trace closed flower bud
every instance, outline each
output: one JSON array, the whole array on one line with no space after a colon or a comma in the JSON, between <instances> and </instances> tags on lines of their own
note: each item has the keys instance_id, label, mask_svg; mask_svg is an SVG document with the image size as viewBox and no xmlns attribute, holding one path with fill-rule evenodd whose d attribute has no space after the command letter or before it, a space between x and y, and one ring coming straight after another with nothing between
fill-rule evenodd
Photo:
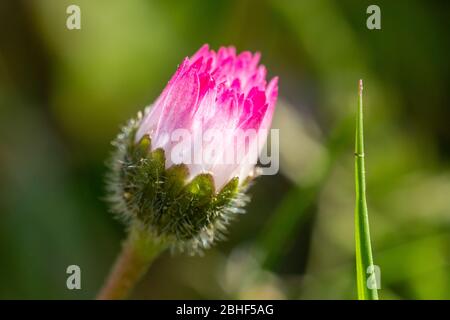
<instances>
[{"instance_id":1,"label":"closed flower bud","mask_svg":"<svg viewBox=\"0 0 450 320\"><path fill-rule=\"evenodd\" d=\"M217 53L205 45L193 56L184 60L155 103L128 123L113 144L116 149L111 166L110 192L113 209L131 224L137 224L158 239L176 248L193 252L209 247L215 240L221 238L228 224L238 213L242 213L247 198L244 194L249 182L254 175L257 158L266 141L277 97L277 77L266 84L266 67L258 65L260 55L243 52L237 55L233 47L219 49Z\"/></svg>"}]
</instances>

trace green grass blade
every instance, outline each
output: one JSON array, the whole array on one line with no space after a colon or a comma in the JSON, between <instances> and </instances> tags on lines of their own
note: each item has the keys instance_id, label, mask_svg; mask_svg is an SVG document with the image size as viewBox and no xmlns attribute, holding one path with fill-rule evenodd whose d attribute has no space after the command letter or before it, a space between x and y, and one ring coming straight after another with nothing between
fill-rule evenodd
<instances>
[{"instance_id":1,"label":"green grass blade","mask_svg":"<svg viewBox=\"0 0 450 320\"><path fill-rule=\"evenodd\" d=\"M373 268L368 268L373 266L373 262L369 228L368 212L366 200L365 174L364 153L363 118L363 100L362 96L363 86L362 79L359 82L359 99L356 124L355 155L355 172L356 194L355 219L356 262L356 271L358 299L363 300L378 300L378 294L377 289L373 286L368 286L368 279L373 279Z\"/></svg>"}]
</instances>

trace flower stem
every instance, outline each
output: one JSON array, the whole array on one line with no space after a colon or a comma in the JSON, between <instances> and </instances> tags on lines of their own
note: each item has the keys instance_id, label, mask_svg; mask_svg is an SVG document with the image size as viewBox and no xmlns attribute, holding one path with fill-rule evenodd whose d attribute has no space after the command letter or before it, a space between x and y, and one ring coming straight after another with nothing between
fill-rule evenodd
<instances>
[{"instance_id":1,"label":"flower stem","mask_svg":"<svg viewBox=\"0 0 450 320\"><path fill-rule=\"evenodd\" d=\"M364 153L363 118L363 97L362 99L363 83L361 79L359 82L359 99L356 126L355 155L355 173L356 195L355 218L356 263L356 272L358 299L363 300L378 300L378 295L375 281L375 269L373 265L373 261L369 229L368 210L366 200L365 172Z\"/></svg>"},{"instance_id":2,"label":"flower stem","mask_svg":"<svg viewBox=\"0 0 450 320\"><path fill-rule=\"evenodd\" d=\"M166 248L166 244L160 241L157 241L137 226L131 226L128 237L123 244L121 252L117 258L113 267L105 283L97 296L97 300L108 300L125 299L130 293L134 287L148 269L151 264L158 255Z\"/></svg>"}]
</instances>

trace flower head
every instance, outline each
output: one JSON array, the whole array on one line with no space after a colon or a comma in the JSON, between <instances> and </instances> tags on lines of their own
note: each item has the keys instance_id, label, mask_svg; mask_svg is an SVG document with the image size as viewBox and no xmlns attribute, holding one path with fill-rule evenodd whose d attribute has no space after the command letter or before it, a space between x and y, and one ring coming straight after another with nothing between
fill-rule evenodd
<instances>
[{"instance_id":1,"label":"flower head","mask_svg":"<svg viewBox=\"0 0 450 320\"><path fill-rule=\"evenodd\" d=\"M190 58L185 58L155 103L142 115L128 125L116 141L117 151L113 165L112 189L114 194L113 201L117 211L126 212L127 217L137 220L158 236L166 238L176 245L196 249L208 246L220 233L235 213L240 211L245 199L241 193L245 188L247 179L252 176L258 155L267 138L277 97L277 77L266 83L266 68L259 64L260 54L247 52L237 54L234 47L222 47L216 53L210 49L206 44Z\"/></svg>"}]
</instances>

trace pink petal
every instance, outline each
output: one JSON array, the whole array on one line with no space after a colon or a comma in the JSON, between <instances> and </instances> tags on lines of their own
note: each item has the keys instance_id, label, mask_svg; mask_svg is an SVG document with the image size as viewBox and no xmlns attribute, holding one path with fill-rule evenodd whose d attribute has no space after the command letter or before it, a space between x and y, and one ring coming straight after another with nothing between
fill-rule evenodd
<instances>
[{"instance_id":1,"label":"pink petal","mask_svg":"<svg viewBox=\"0 0 450 320\"><path fill-rule=\"evenodd\" d=\"M189 59L184 60L155 103L153 108L145 117L140 125L136 138L138 140L144 133L149 133L154 141L153 148L163 147L169 158L173 143L166 138L176 129L183 128L190 130L195 138L200 140L201 130L213 129L227 134L220 144L210 141L203 141L204 147L219 147L218 152L214 152L212 163L198 163L188 164L192 177L201 172L213 172L217 189L219 189L232 178L236 176L243 180L253 169L254 165L253 160L257 157L263 143L267 138L267 131L270 127L278 93L278 78L273 78L267 85L266 78L267 70L263 65L259 65L260 53L253 54L247 50L237 55L234 47L221 47L217 52L210 50L206 43ZM237 142L236 135L241 134L244 130L251 130L257 134L242 146ZM224 155L228 154L232 150L241 152L236 155L236 163L226 164L221 162Z\"/></svg>"}]
</instances>

